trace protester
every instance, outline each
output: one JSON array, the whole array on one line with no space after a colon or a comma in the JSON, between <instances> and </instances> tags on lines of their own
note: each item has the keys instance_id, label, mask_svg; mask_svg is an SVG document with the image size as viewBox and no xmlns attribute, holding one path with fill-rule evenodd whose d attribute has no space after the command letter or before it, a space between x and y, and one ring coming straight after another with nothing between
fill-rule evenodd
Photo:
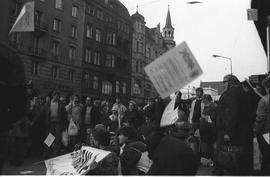
<instances>
[{"instance_id":1,"label":"protester","mask_svg":"<svg viewBox=\"0 0 270 177\"><path fill-rule=\"evenodd\" d=\"M79 142L80 142L81 134L82 114L83 105L79 102L79 98L78 95L73 95L73 102L70 104L66 106L67 113L69 118L69 122L71 122L71 119L74 122L78 132L76 134L72 135L69 136L70 141L69 144L71 150L73 150L74 146ZM69 127L68 130L69 132Z\"/></svg>"},{"instance_id":2,"label":"protester","mask_svg":"<svg viewBox=\"0 0 270 177\"><path fill-rule=\"evenodd\" d=\"M45 105L44 111L46 130L46 135L47 137L50 132L55 138L55 139L52 144L49 148L46 144L45 146L45 157L50 157L59 155L60 151L61 143L61 131L67 127L67 113L65 107L60 103L59 98L59 92L55 91L54 93L53 91L53 96L52 101Z\"/></svg>"},{"instance_id":3,"label":"protester","mask_svg":"<svg viewBox=\"0 0 270 177\"><path fill-rule=\"evenodd\" d=\"M165 135L163 130L157 130L149 135L146 140L147 148L149 153L149 157L153 160L153 163L149 170L148 175L196 175L197 171L199 167L199 159L189 146L183 141L176 138L171 134Z\"/></svg>"},{"instance_id":4,"label":"protester","mask_svg":"<svg viewBox=\"0 0 270 177\"><path fill-rule=\"evenodd\" d=\"M121 145L120 155L121 167L123 176L124 175L141 175L145 173L137 167L139 161L140 161L142 154L142 153L146 151L146 146L143 142L139 141L138 140L138 135L136 130L134 127L124 126L119 131L118 137L120 145Z\"/></svg>"},{"instance_id":5,"label":"protester","mask_svg":"<svg viewBox=\"0 0 270 177\"><path fill-rule=\"evenodd\" d=\"M201 118L199 131L200 135L200 149L201 157L203 157L212 161L214 157L214 144L216 137L216 130L215 125L212 121L216 119L216 107L214 103L213 102L211 95L207 94L203 95L203 96L202 100L204 104L203 117Z\"/></svg>"},{"instance_id":6,"label":"protester","mask_svg":"<svg viewBox=\"0 0 270 177\"><path fill-rule=\"evenodd\" d=\"M91 114L93 106L92 107L91 99L90 97L86 97L85 101L85 105L82 110L82 126L81 131L82 137L82 141L86 143L87 144L86 142L90 142L89 137L90 139L91 125L91 115L93 114Z\"/></svg>"},{"instance_id":7,"label":"protester","mask_svg":"<svg viewBox=\"0 0 270 177\"><path fill-rule=\"evenodd\" d=\"M200 122L200 118L202 117L202 113L204 108L204 103L202 102L203 90L203 89L199 87L199 88L196 89L196 99L192 101L190 110L189 119L188 117L189 123L193 124L192 125L193 133L199 128Z\"/></svg>"},{"instance_id":8,"label":"protester","mask_svg":"<svg viewBox=\"0 0 270 177\"><path fill-rule=\"evenodd\" d=\"M270 76L269 76L265 79L264 79L262 83L266 91L266 95L261 98L259 102L256 114L257 114L256 120L255 123L254 130L257 136L257 138L259 145L260 150L262 154L262 164L261 175L270 175L270 158L269 160L270 154L270 147L269 142L270 140L267 141L263 136L263 134L268 133L270 132L270 103L269 105L270 97Z\"/></svg>"},{"instance_id":9,"label":"protester","mask_svg":"<svg viewBox=\"0 0 270 177\"><path fill-rule=\"evenodd\" d=\"M131 100L129 102L128 112L127 110L123 119L123 125L131 126L135 128L136 129L144 123L143 117L142 116L138 110L137 109L137 105L135 101Z\"/></svg>"},{"instance_id":10,"label":"protester","mask_svg":"<svg viewBox=\"0 0 270 177\"><path fill-rule=\"evenodd\" d=\"M102 161L97 164L97 167L90 171L89 171L88 175L118 175L119 159L117 155L114 151L114 149L110 147L110 133L105 129L95 128L93 132L94 147L100 149L107 151L110 151L110 154L103 159Z\"/></svg>"},{"instance_id":11,"label":"protester","mask_svg":"<svg viewBox=\"0 0 270 177\"><path fill-rule=\"evenodd\" d=\"M223 146L228 143L232 146L235 146L242 151L237 154L240 157L236 159L238 166L232 171L228 171L226 168L226 171L217 164L216 171L218 175L224 174L224 171L230 175L249 175L251 172L250 166L252 153L248 147L253 142L248 142L253 139L248 136L252 130L250 125L252 121L249 118L247 110L247 99L244 91L243 90L237 77L233 75L226 75L223 79L223 83L226 89L220 97L218 106L217 111L217 151L220 152Z\"/></svg>"},{"instance_id":12,"label":"protester","mask_svg":"<svg viewBox=\"0 0 270 177\"><path fill-rule=\"evenodd\" d=\"M120 98L118 97L116 97L115 101L116 101L113 105L113 109L115 109L119 112L118 113L119 118L118 118L121 122L122 124L122 120L124 116L126 111L127 111L127 109L121 102Z\"/></svg>"},{"instance_id":13,"label":"protester","mask_svg":"<svg viewBox=\"0 0 270 177\"><path fill-rule=\"evenodd\" d=\"M112 132L117 132L115 131L121 127L120 120L118 115L118 111L116 107L113 107L112 109L112 113L109 117L107 122L108 128L109 131Z\"/></svg>"}]
</instances>

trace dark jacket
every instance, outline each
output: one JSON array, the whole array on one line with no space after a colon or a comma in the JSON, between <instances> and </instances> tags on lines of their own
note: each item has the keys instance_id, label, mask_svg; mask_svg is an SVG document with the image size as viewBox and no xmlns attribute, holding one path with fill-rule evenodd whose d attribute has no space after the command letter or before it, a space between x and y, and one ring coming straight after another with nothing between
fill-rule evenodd
<instances>
[{"instance_id":1,"label":"dark jacket","mask_svg":"<svg viewBox=\"0 0 270 177\"><path fill-rule=\"evenodd\" d=\"M101 117L99 109L95 106L92 106L91 112L90 115L90 125L93 129L95 126L96 125L100 123L100 121ZM82 124L84 127L85 123L83 122L85 122L86 106L84 106L82 110Z\"/></svg>"},{"instance_id":2,"label":"dark jacket","mask_svg":"<svg viewBox=\"0 0 270 177\"><path fill-rule=\"evenodd\" d=\"M142 115L139 111L135 110L130 111L129 109L127 112L126 110L126 113L123 119L123 122L128 122L130 126L131 126L137 129L140 126L144 123L144 120Z\"/></svg>"},{"instance_id":3,"label":"dark jacket","mask_svg":"<svg viewBox=\"0 0 270 177\"><path fill-rule=\"evenodd\" d=\"M67 112L65 108L65 104L64 106L61 102L57 102L59 103L58 108L58 121L60 124L60 126L61 130L66 129L68 126L67 116ZM50 111L50 107L51 103L48 103L44 105L44 107L43 111L44 111L43 115L45 116L45 121L46 129L47 131L50 125L51 120Z\"/></svg>"},{"instance_id":4,"label":"dark jacket","mask_svg":"<svg viewBox=\"0 0 270 177\"><path fill-rule=\"evenodd\" d=\"M164 136L161 140L160 142L153 152L152 157L153 163L148 173L150 175L194 175L196 174L199 167L199 159L195 154L190 147L189 147L182 141L170 136Z\"/></svg>"},{"instance_id":5,"label":"dark jacket","mask_svg":"<svg viewBox=\"0 0 270 177\"><path fill-rule=\"evenodd\" d=\"M120 157L122 172L123 175L139 175L140 173L136 166L139 161L141 157L141 152L145 152L147 149L146 150L146 146L143 142L139 141L134 141L132 142L128 142L123 149L123 151Z\"/></svg>"},{"instance_id":6,"label":"dark jacket","mask_svg":"<svg viewBox=\"0 0 270 177\"><path fill-rule=\"evenodd\" d=\"M251 117L246 114L248 113L247 108L247 99L243 90L243 88L239 85L240 86L232 87L230 88L223 93L220 98L219 103L217 110L217 123L216 123L218 134L218 140L217 138L218 143L222 143L224 133L230 136L232 146L233 145L240 145L244 146L247 140L247 136L252 130L250 125L252 124L252 120L249 118Z\"/></svg>"}]
</instances>

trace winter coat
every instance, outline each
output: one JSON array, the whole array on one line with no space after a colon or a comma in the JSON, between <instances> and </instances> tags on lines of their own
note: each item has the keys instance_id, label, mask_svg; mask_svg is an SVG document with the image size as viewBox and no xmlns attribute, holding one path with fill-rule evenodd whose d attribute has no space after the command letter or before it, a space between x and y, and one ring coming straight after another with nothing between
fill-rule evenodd
<instances>
[{"instance_id":1,"label":"winter coat","mask_svg":"<svg viewBox=\"0 0 270 177\"><path fill-rule=\"evenodd\" d=\"M266 95L260 99L257 110L257 115L254 128L255 130L258 134L269 133L270 131L270 103L269 105L270 98L270 94Z\"/></svg>"},{"instance_id":2,"label":"winter coat","mask_svg":"<svg viewBox=\"0 0 270 177\"><path fill-rule=\"evenodd\" d=\"M217 124L216 122L218 136L217 143L223 143L224 135L225 134L229 135L230 137L231 143L232 145L236 145L245 146L249 137L247 135L251 134L252 130L250 125L252 124L252 121L248 119L250 118L247 114L247 99L244 92L242 87L240 85L238 86L232 87L226 90L221 96L219 100L219 102L217 110Z\"/></svg>"},{"instance_id":3,"label":"winter coat","mask_svg":"<svg viewBox=\"0 0 270 177\"><path fill-rule=\"evenodd\" d=\"M196 99L192 101L190 111L189 118L188 119L189 123L192 123L192 120L194 112L195 104L197 99ZM201 102L201 116L202 118L204 108L204 104L205 103Z\"/></svg>"},{"instance_id":4,"label":"winter coat","mask_svg":"<svg viewBox=\"0 0 270 177\"><path fill-rule=\"evenodd\" d=\"M127 142L124 147L122 153L120 153L120 157L122 172L123 175L139 175L140 173L140 172L137 168L137 166L136 166L139 161L141 157L141 152L145 152L147 149L146 150L146 146L143 142L139 141L133 141L131 142Z\"/></svg>"},{"instance_id":5,"label":"winter coat","mask_svg":"<svg viewBox=\"0 0 270 177\"><path fill-rule=\"evenodd\" d=\"M197 156L195 154L190 147L189 147L182 141L176 138L169 136L164 136L161 140L160 142L153 152L152 157L153 163L148 173L150 175L194 175L196 174L199 167L199 160Z\"/></svg>"}]
</instances>

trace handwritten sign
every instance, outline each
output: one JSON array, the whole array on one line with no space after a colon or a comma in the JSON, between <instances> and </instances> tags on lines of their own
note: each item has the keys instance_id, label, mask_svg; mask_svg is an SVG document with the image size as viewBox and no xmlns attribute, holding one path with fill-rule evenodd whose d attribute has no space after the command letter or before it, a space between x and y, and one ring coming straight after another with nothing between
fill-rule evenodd
<instances>
[{"instance_id":1,"label":"handwritten sign","mask_svg":"<svg viewBox=\"0 0 270 177\"><path fill-rule=\"evenodd\" d=\"M55 138L50 132L44 142L49 148L51 146L55 139Z\"/></svg>"},{"instance_id":2,"label":"handwritten sign","mask_svg":"<svg viewBox=\"0 0 270 177\"><path fill-rule=\"evenodd\" d=\"M47 160L45 160L45 164L47 169L47 175L83 175L87 173L91 168L91 164L94 162L99 162L107 156L110 152L90 147L84 146L83 146L80 150L60 156Z\"/></svg>"},{"instance_id":3,"label":"handwritten sign","mask_svg":"<svg viewBox=\"0 0 270 177\"><path fill-rule=\"evenodd\" d=\"M186 85L194 80L202 74L202 70L194 56L185 41L181 44L167 52L151 63L144 68L146 73L149 77L160 96L164 98L168 96L174 92L182 88Z\"/></svg>"},{"instance_id":4,"label":"handwritten sign","mask_svg":"<svg viewBox=\"0 0 270 177\"><path fill-rule=\"evenodd\" d=\"M176 99L177 95L176 94L166 107L162 115L161 122L160 121L160 126L163 127L171 125L175 123L178 119L178 110L176 109L174 109Z\"/></svg>"}]
</instances>

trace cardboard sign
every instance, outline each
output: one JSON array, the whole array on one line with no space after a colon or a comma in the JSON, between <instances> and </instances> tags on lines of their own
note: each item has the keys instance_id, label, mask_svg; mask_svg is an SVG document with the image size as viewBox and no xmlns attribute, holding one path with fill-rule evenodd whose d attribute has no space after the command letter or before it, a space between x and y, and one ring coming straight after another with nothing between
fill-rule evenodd
<instances>
[{"instance_id":1,"label":"cardboard sign","mask_svg":"<svg viewBox=\"0 0 270 177\"><path fill-rule=\"evenodd\" d=\"M171 125L175 123L178 119L178 110L176 109L174 109L175 101L177 96L176 94L166 107L162 115L161 121L160 123L160 127L163 127Z\"/></svg>"},{"instance_id":2,"label":"cardboard sign","mask_svg":"<svg viewBox=\"0 0 270 177\"><path fill-rule=\"evenodd\" d=\"M174 92L182 88L186 85L194 80L202 74L202 70L194 56L189 48L185 42L181 43L181 44L167 52L151 63L144 68L146 73L149 77L160 96L164 98L168 96Z\"/></svg>"},{"instance_id":3,"label":"cardboard sign","mask_svg":"<svg viewBox=\"0 0 270 177\"><path fill-rule=\"evenodd\" d=\"M47 169L47 175L83 175L87 173L91 168L92 170L91 164L94 162L98 163L99 162L107 156L110 152L90 147L84 146L80 150L60 156L47 160L45 160L45 164Z\"/></svg>"},{"instance_id":4,"label":"cardboard sign","mask_svg":"<svg viewBox=\"0 0 270 177\"><path fill-rule=\"evenodd\" d=\"M55 139L55 138L50 132L44 142L49 148L51 146Z\"/></svg>"},{"instance_id":5,"label":"cardboard sign","mask_svg":"<svg viewBox=\"0 0 270 177\"><path fill-rule=\"evenodd\" d=\"M256 9L247 9L247 14L248 20L253 21L258 21L258 10Z\"/></svg>"}]
</instances>

